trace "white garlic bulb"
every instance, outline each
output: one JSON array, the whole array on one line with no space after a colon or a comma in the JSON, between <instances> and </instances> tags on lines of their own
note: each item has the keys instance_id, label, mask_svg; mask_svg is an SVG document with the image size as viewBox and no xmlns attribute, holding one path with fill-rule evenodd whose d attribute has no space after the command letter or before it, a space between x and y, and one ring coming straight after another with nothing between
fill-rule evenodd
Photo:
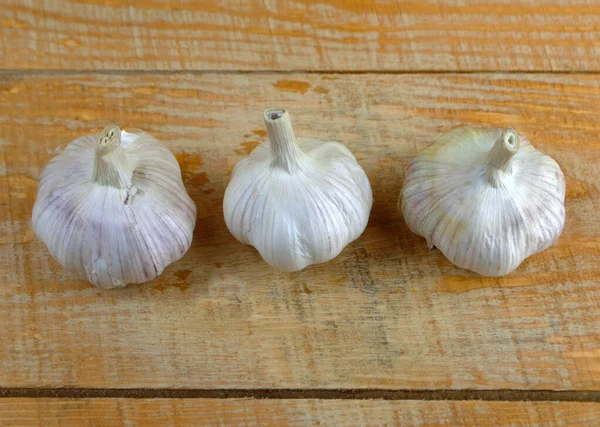
<instances>
[{"instance_id":1,"label":"white garlic bulb","mask_svg":"<svg viewBox=\"0 0 600 427\"><path fill-rule=\"evenodd\" d=\"M48 164L42 173L32 217L33 229L37 237L46 244L53 257L66 268L86 277L94 285L104 288L122 287L129 283L139 283L149 281L160 275L166 266L182 257L191 244L197 209L183 186L179 165L170 150L147 133L129 133L111 125L97 135L78 138Z\"/></svg>"},{"instance_id":2,"label":"white garlic bulb","mask_svg":"<svg viewBox=\"0 0 600 427\"><path fill-rule=\"evenodd\" d=\"M230 231L240 242L254 246L267 263L281 270L290 272L302 269L309 265L329 261L338 255L346 245L360 236L366 227L372 203L372 192L367 176L350 151L344 146L338 143L295 138L288 112L280 109L265 110L264 117L269 142L261 144L251 154L236 165L230 182L226 190L223 204L225 221ZM302 151L297 143L307 151Z\"/></svg>"},{"instance_id":3,"label":"white garlic bulb","mask_svg":"<svg viewBox=\"0 0 600 427\"><path fill-rule=\"evenodd\" d=\"M405 182L398 203L407 224L412 231L426 238L430 248L436 246L454 264L486 276L500 276L515 270L525 258L550 246L561 234L565 218L565 179L557 163L551 158L536 150L527 140L512 129L481 130L465 127L447 133L413 159L407 169Z\"/></svg>"}]
</instances>

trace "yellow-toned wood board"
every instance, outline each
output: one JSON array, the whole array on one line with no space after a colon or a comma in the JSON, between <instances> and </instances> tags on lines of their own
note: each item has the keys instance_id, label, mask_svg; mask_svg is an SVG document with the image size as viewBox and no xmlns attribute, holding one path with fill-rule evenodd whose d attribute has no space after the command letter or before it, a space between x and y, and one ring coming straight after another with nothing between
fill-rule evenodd
<instances>
[{"instance_id":1,"label":"yellow-toned wood board","mask_svg":"<svg viewBox=\"0 0 600 427\"><path fill-rule=\"evenodd\" d=\"M34 76L4 75L0 81L0 239L0 387L299 388L462 389L535 389L600 390L600 297L599 130L600 77L587 75L342 75L182 75ZM109 292L97 289L64 271L31 232L30 219L38 178L44 165L75 136L94 133L112 121L126 128L143 128L163 140L175 152L182 168L184 182L199 211L194 243L187 254L154 282ZM411 233L395 210L407 162L442 133L460 124L514 126L541 150L557 159L567 178L566 227L557 245L526 260L516 272L503 278L483 278L451 265L438 250L428 251L425 240ZM297 135L345 142L371 178L375 202L366 233L332 261L290 274L269 269L254 249L238 243L229 233L222 218L222 197L233 166L265 138L262 109L278 105L290 109Z\"/></svg>"},{"instance_id":2,"label":"yellow-toned wood board","mask_svg":"<svg viewBox=\"0 0 600 427\"><path fill-rule=\"evenodd\" d=\"M92 426L96 427L121 425L134 426L196 425L293 426L310 426L377 425L478 427L489 426L497 427L542 425L549 426L591 426L600 424L600 403L562 402L518 402L426 401L340 400L313 400L309 399L287 400L217 399L37 399L15 398L11 399L0 399L0 426Z\"/></svg>"},{"instance_id":3,"label":"yellow-toned wood board","mask_svg":"<svg viewBox=\"0 0 600 427\"><path fill-rule=\"evenodd\" d=\"M409 70L494 71L505 70L536 71L600 71L600 4L587 0L529 0L498 2L489 0L461 1L385 1L303 0L264 1L204 1L146 0L133 1L103 0L63 0L43 1L3 0L0 4L0 55L3 69L107 70L112 69L167 70Z\"/></svg>"}]
</instances>

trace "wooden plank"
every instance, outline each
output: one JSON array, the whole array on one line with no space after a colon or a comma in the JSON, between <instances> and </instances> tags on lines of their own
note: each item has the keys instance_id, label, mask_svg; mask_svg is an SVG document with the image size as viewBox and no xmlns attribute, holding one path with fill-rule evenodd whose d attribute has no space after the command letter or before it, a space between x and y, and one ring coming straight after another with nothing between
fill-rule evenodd
<instances>
[{"instance_id":1,"label":"wooden plank","mask_svg":"<svg viewBox=\"0 0 600 427\"><path fill-rule=\"evenodd\" d=\"M362 388L397 389L600 389L600 299L599 128L600 77L588 75L316 75L119 75L16 76L5 75L0 81L1 173L0 326L0 386L5 387ZM96 132L113 120L124 128L141 127L165 141L175 152L182 166L185 183L199 210L194 242L188 254L153 283L114 291L101 291L63 271L31 232L30 217L40 171L58 149L78 135ZM556 246L527 260L515 273L503 278L482 278L453 266L437 251L428 251L425 241L409 231L396 212L396 201L408 161L439 135L460 124L513 126L561 164L567 178L567 220L564 234ZM222 196L233 166L264 138L262 110L272 105L290 108L297 134L346 142L370 176L375 200L369 226L363 236L334 260L290 275L269 269L253 248L240 245L228 232L222 218Z\"/></svg>"},{"instance_id":2,"label":"wooden plank","mask_svg":"<svg viewBox=\"0 0 600 427\"><path fill-rule=\"evenodd\" d=\"M591 426L600 424L600 403L564 402L489 402L455 401L395 401L373 400L313 400L309 399L287 400L215 399L37 399L0 399L0 426L92 426L96 427L122 425L133 426L241 425L248 426L332 426L357 425L436 426L445 425L457 427L492 426L497 427L542 425L547 426Z\"/></svg>"},{"instance_id":3,"label":"wooden plank","mask_svg":"<svg viewBox=\"0 0 600 427\"><path fill-rule=\"evenodd\" d=\"M548 71L600 71L600 4L587 0L527 0L500 2L487 0L459 1L346 1L342 0L220 1L137 0L133 1L79 0L26 1L20 0L3 0L0 4L0 55L3 69L170 70L418 70L493 71L503 70Z\"/></svg>"}]
</instances>

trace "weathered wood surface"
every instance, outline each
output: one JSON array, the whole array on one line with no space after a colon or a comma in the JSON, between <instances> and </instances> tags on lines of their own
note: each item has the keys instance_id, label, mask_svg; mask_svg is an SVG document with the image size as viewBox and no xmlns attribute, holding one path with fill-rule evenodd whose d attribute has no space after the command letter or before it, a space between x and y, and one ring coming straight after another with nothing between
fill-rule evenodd
<instances>
[{"instance_id":1,"label":"weathered wood surface","mask_svg":"<svg viewBox=\"0 0 600 427\"><path fill-rule=\"evenodd\" d=\"M45 427L62 426L91 426L96 427L111 426L210 426L214 425L273 426L416 426L491 427L542 426L591 426L600 424L600 404L572 402L478 402L350 400L302 400L203 399L20 399L0 399L0 426L41 426Z\"/></svg>"},{"instance_id":2,"label":"weathered wood surface","mask_svg":"<svg viewBox=\"0 0 600 427\"><path fill-rule=\"evenodd\" d=\"M600 390L600 305L599 122L600 77L587 75L363 75L323 76L315 74L279 75L134 75L2 76L0 80L0 320L0 387L355 388L539 389ZM194 242L188 254L152 283L114 291L99 290L63 271L31 232L30 217L40 171L58 150L78 135L94 133L110 122L144 129L164 140L180 160L187 189L199 208ZM527 260L514 274L501 278L483 278L453 266L437 251L428 251L424 240L410 233L394 209L408 160L437 136L459 124L513 126L529 138L536 147L557 159L567 178L567 219L564 235L554 247ZM278 273L264 263L253 248L241 245L228 232L222 218L222 196L233 166L264 138L262 109L272 106L289 107L297 134L346 143L370 176L375 200L370 223L362 237L331 262L292 274Z\"/></svg>"},{"instance_id":3,"label":"weathered wood surface","mask_svg":"<svg viewBox=\"0 0 600 427\"><path fill-rule=\"evenodd\" d=\"M600 4L591 0L527 0L504 2L489 0L459 1L400 1L290 0L214 1L138 0L134 1L102 0L57 0L45 1L1 0L0 5L0 53L2 69L107 70L112 69L165 70L408 70L497 71L501 70L540 71L600 71Z\"/></svg>"}]
</instances>

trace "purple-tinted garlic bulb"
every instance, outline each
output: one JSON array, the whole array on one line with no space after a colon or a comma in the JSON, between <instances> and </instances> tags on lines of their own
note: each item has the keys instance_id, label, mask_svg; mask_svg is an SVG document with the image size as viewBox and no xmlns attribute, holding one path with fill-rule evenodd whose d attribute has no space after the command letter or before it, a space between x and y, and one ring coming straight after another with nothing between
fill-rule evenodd
<instances>
[{"instance_id":1,"label":"purple-tinted garlic bulb","mask_svg":"<svg viewBox=\"0 0 600 427\"><path fill-rule=\"evenodd\" d=\"M32 216L33 229L37 237L46 244L52 256L66 268L89 280L93 285L103 288L122 287L129 283L140 283L149 281L160 275L165 267L181 258L190 246L196 218L196 208L183 186L180 168L171 151L156 139L144 132L129 133L111 124L96 136L87 136L76 139L46 166L41 175Z\"/></svg>"}]
</instances>

